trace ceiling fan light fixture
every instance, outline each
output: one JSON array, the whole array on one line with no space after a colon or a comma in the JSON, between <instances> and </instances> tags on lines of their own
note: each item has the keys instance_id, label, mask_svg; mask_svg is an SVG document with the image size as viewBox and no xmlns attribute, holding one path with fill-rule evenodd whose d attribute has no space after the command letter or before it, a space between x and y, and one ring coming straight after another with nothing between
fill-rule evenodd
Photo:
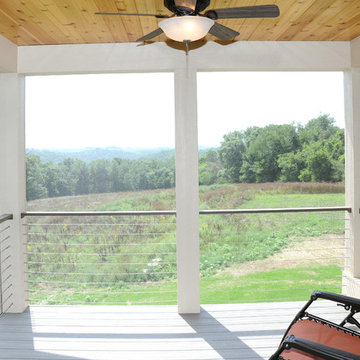
<instances>
[{"instance_id":1,"label":"ceiling fan light fixture","mask_svg":"<svg viewBox=\"0 0 360 360\"><path fill-rule=\"evenodd\" d=\"M170 39L181 42L186 41L195 41L200 39L207 35L210 29L214 24L213 20L206 17L194 16L181 16L177 17L174 17L164 20L159 23L159 26Z\"/></svg>"}]
</instances>

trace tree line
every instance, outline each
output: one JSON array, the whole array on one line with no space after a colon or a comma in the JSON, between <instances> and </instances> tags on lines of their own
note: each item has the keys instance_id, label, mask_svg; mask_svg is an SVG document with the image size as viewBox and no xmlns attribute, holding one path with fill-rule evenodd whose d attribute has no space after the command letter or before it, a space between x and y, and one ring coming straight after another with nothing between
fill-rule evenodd
<instances>
[{"instance_id":1,"label":"tree line","mask_svg":"<svg viewBox=\"0 0 360 360\"><path fill-rule=\"evenodd\" d=\"M312 182L340 182L344 180L344 131L335 125L335 120L328 115L322 115L303 125L270 125L263 127L250 127L243 131L235 131L224 135L221 145L218 149L209 150L199 158L199 182L202 186L217 183L233 183L293 182L297 181ZM69 158L58 164L42 161L38 155L26 154L27 199L31 200L40 198L98 193L167 188L175 187L175 165L174 158L167 160L156 159L132 160L117 158L110 160L100 159L87 163L81 160Z\"/></svg>"},{"instance_id":2,"label":"tree line","mask_svg":"<svg viewBox=\"0 0 360 360\"><path fill-rule=\"evenodd\" d=\"M27 154L26 159L26 168L27 200L32 200L41 198L99 193L166 188L174 187L175 183L175 176L174 161L148 160L131 160L116 158L110 161L104 159L100 159L87 163L81 160L69 158L58 164L42 161L38 155Z\"/></svg>"},{"instance_id":3,"label":"tree line","mask_svg":"<svg viewBox=\"0 0 360 360\"><path fill-rule=\"evenodd\" d=\"M199 175L201 184L207 184L227 182L237 183L292 182L300 181L307 182L344 182L345 149L344 144L344 130L334 125L336 121L328 115L322 115L309 121L304 125L269 125L262 128L258 127L250 127L243 131L234 131L224 136L220 148L216 151L210 151L201 158L199 164Z\"/></svg>"}]
</instances>

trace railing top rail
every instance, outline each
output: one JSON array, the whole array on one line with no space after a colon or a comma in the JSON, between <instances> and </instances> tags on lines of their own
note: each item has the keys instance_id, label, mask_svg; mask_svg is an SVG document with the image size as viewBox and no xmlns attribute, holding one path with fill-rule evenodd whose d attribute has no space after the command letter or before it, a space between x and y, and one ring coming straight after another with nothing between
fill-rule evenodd
<instances>
[{"instance_id":1,"label":"railing top rail","mask_svg":"<svg viewBox=\"0 0 360 360\"><path fill-rule=\"evenodd\" d=\"M332 207L312 207L290 208L275 208L253 209L236 209L202 210L201 209L200 214L248 214L255 213L253 214L260 213L281 213L304 212L317 212L340 211L346 211L351 213L352 209L351 207L341 206L336 206Z\"/></svg>"},{"instance_id":2,"label":"railing top rail","mask_svg":"<svg viewBox=\"0 0 360 360\"><path fill-rule=\"evenodd\" d=\"M163 211L89 211L85 212L77 211L52 211L44 212L32 211L22 212L21 215L22 218L30 216L145 216L168 215L176 215L176 210L165 210ZM268 213L280 213L303 212L309 212L346 211L351 213L352 209L351 207L343 206L336 206L332 207L313 207L291 208L276 208L254 209L230 209L208 210L200 210L199 215L220 214L245 214Z\"/></svg>"},{"instance_id":3,"label":"railing top rail","mask_svg":"<svg viewBox=\"0 0 360 360\"><path fill-rule=\"evenodd\" d=\"M4 215L0 215L0 224L8 220L12 220L13 219L13 215L11 214L2 214Z\"/></svg>"},{"instance_id":4,"label":"railing top rail","mask_svg":"<svg viewBox=\"0 0 360 360\"><path fill-rule=\"evenodd\" d=\"M29 216L142 216L165 215L176 215L176 210L165 210L163 211L88 211L84 212L80 211L70 211L40 212L34 211L22 212L21 215L22 218Z\"/></svg>"}]
</instances>

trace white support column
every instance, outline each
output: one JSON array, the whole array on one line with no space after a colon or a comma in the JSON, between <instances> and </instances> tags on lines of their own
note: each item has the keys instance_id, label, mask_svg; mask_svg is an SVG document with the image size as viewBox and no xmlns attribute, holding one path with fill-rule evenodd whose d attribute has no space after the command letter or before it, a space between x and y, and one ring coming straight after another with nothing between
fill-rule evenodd
<instances>
[{"instance_id":1,"label":"white support column","mask_svg":"<svg viewBox=\"0 0 360 360\"><path fill-rule=\"evenodd\" d=\"M25 300L27 296L26 292L23 237L24 231L20 214L25 210L25 153L24 108L24 77L16 74L0 74L0 167L1 171L0 182L0 214L8 213L13 214L14 218L11 222L10 240L9 259L11 266L8 271L11 276L10 281L12 286L8 292L8 295L13 294L8 303L4 305L5 310L12 303L13 305L9 308L8 312L23 312L27 305Z\"/></svg>"},{"instance_id":2,"label":"white support column","mask_svg":"<svg viewBox=\"0 0 360 360\"><path fill-rule=\"evenodd\" d=\"M175 123L176 139L175 143L176 149L176 200L177 222L177 262L178 284L178 311L183 314L200 312L200 273L199 258L200 254L199 245L199 218L198 177L198 143L197 120L197 100L196 71L191 69L180 69L175 71Z\"/></svg>"},{"instance_id":3,"label":"white support column","mask_svg":"<svg viewBox=\"0 0 360 360\"><path fill-rule=\"evenodd\" d=\"M17 73L18 57L18 47L13 43L7 39L0 35L0 73Z\"/></svg>"},{"instance_id":4,"label":"white support column","mask_svg":"<svg viewBox=\"0 0 360 360\"><path fill-rule=\"evenodd\" d=\"M360 68L355 68L345 72L345 81L344 85L345 93L345 130L346 158L345 171L346 205L352 207L352 213L347 216L348 222L348 229L346 233L347 242L346 247L346 254L345 269L343 273L343 292L348 295L360 297L360 196L360 101Z\"/></svg>"}]
</instances>

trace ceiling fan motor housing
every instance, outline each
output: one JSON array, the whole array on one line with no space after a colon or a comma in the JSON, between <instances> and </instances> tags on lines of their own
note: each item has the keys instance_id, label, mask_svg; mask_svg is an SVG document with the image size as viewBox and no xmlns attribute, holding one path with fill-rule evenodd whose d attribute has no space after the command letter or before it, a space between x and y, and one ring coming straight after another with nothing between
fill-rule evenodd
<instances>
[{"instance_id":1,"label":"ceiling fan motor housing","mask_svg":"<svg viewBox=\"0 0 360 360\"><path fill-rule=\"evenodd\" d=\"M183 15L189 15L191 14L196 15L200 12L207 8L210 4L210 0L197 0L196 5L195 12L193 9L184 7L177 7L175 4L174 0L164 0L164 6L176 15L182 16Z\"/></svg>"}]
</instances>

